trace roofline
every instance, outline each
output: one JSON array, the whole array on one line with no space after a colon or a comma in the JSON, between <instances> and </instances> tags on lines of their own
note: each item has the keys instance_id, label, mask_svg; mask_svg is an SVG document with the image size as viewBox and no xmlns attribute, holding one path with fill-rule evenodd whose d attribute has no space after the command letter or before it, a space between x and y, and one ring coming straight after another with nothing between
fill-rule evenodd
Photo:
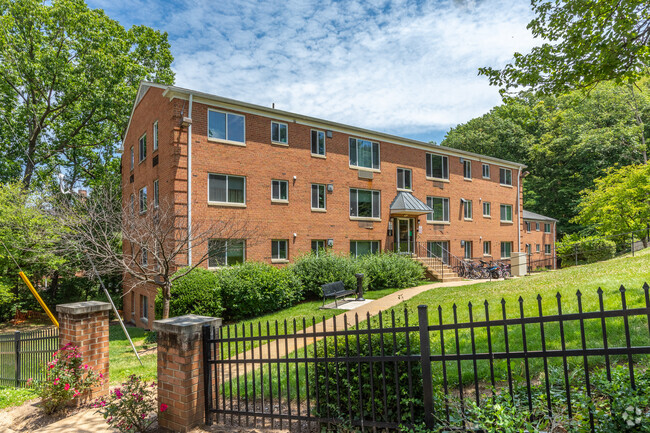
<instances>
[{"instance_id":1,"label":"roofline","mask_svg":"<svg viewBox=\"0 0 650 433\"><path fill-rule=\"evenodd\" d=\"M185 100L189 99L190 94L194 95L194 101L202 102L196 98L203 99L203 103L217 102L221 105L230 105L232 109L239 107L253 114L262 113L268 117L295 122L299 120L308 125L330 129L339 132L347 133L351 135L359 135L409 147L436 152L436 151L475 160L494 162L511 168L520 169L527 168L525 164L515 162L439 145L435 145L417 140L401 137L386 133L362 128L277 109L267 107L227 98L212 94L171 85L162 85L157 83L142 81L140 85L139 94L143 86L164 89L163 96L172 99L176 98ZM136 99L131 116L139 101ZM128 132L127 128L125 139Z\"/></svg>"}]
</instances>

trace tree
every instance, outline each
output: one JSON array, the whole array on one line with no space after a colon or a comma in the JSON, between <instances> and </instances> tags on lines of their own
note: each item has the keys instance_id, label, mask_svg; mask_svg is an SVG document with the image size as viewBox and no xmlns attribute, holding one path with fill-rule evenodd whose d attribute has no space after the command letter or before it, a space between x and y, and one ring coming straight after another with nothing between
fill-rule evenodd
<instances>
[{"instance_id":1,"label":"tree","mask_svg":"<svg viewBox=\"0 0 650 433\"><path fill-rule=\"evenodd\" d=\"M225 243L212 243L210 239L231 240L246 239L247 246L255 245L260 228L240 216L225 216L208 223L194 221L190 230L187 224L187 216L173 203L161 200L158 206L147 210L145 214L137 214L132 204L121 205L120 194L115 188L96 189L87 197L70 197L57 203L57 214L61 227L65 227L64 246L79 252L83 270L90 274L96 271L100 275L111 275L120 274L130 281L131 289L140 285L152 285L160 288L163 299L163 318L168 318L172 286L175 281L183 277L208 260L210 256L217 256L225 253ZM192 265L186 266L190 244L193 252Z\"/></svg>"},{"instance_id":2,"label":"tree","mask_svg":"<svg viewBox=\"0 0 650 433\"><path fill-rule=\"evenodd\" d=\"M79 181L90 184L100 178L120 178L116 173L106 171L106 167L115 169L116 151L127 123L140 80L150 80L172 85L174 77L170 67L173 60L166 34L139 25L127 30L98 9L90 10L82 0L0 0L0 146L0 180L21 178L27 188L36 180L46 182L64 171L72 185Z\"/></svg>"},{"instance_id":3,"label":"tree","mask_svg":"<svg viewBox=\"0 0 650 433\"><path fill-rule=\"evenodd\" d=\"M633 165L610 169L605 176L595 180L593 189L587 189L582 192L582 200L579 205L579 213L574 219L581 224L590 225L601 235L614 235L636 231L645 231L650 220L650 165ZM647 240L644 232L641 236L645 247L647 247Z\"/></svg>"}]
</instances>

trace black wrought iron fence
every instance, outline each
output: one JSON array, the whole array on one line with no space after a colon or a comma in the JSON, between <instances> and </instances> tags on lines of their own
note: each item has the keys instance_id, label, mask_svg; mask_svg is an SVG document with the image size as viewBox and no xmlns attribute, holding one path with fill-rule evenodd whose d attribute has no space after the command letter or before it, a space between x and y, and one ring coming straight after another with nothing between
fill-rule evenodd
<instances>
[{"instance_id":1,"label":"black wrought iron fence","mask_svg":"<svg viewBox=\"0 0 650 433\"><path fill-rule=\"evenodd\" d=\"M47 362L51 360L53 353L59 348L59 329L54 327L31 331L20 331L0 335L0 386L23 386L29 378L38 379L43 378L43 371L41 367Z\"/></svg>"},{"instance_id":2,"label":"black wrought iron fence","mask_svg":"<svg viewBox=\"0 0 650 433\"><path fill-rule=\"evenodd\" d=\"M568 429L577 423L595 433L597 426L621 414L614 413L618 396L606 394L607 384L615 383L622 395L644 393L650 402L650 310L649 286L645 284L642 291L628 292L621 286L618 301L599 289L594 296L585 297L578 291L574 302L564 303L559 293L551 300L538 296L532 304L520 297L513 307L503 299L496 309L486 301L479 309L469 303L466 310L455 305L448 309L419 306L416 320L409 316L409 310L370 317L346 316L320 321L292 321L279 327L277 323L225 327L215 331L206 326L203 335L206 423L211 424L215 415L218 422L236 426L286 428L295 431L310 431L321 428L363 430L390 429L423 424L434 431L471 431L480 429L480 422L474 418L481 408L497 399L544 430L553 425Z\"/></svg>"}]
</instances>

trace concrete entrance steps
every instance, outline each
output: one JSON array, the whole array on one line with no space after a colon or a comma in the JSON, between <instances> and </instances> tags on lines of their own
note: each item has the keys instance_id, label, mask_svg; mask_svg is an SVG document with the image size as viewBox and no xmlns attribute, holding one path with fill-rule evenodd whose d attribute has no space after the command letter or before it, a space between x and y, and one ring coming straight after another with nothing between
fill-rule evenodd
<instances>
[{"instance_id":1,"label":"concrete entrance steps","mask_svg":"<svg viewBox=\"0 0 650 433\"><path fill-rule=\"evenodd\" d=\"M425 267L428 274L437 280L445 282L449 282L462 281L462 278L457 275L449 266L441 262L440 258L434 257L421 257L413 256L413 259L423 264Z\"/></svg>"}]
</instances>

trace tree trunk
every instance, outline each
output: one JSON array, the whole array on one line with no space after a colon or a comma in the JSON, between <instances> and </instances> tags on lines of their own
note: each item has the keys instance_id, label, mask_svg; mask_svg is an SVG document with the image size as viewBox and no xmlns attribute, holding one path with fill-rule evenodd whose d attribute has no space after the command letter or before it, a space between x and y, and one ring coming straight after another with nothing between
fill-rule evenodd
<instances>
[{"instance_id":1,"label":"tree trunk","mask_svg":"<svg viewBox=\"0 0 650 433\"><path fill-rule=\"evenodd\" d=\"M170 305L171 291L171 285L168 281L162 288L163 298L163 307L162 318L165 319L169 318Z\"/></svg>"},{"instance_id":2,"label":"tree trunk","mask_svg":"<svg viewBox=\"0 0 650 433\"><path fill-rule=\"evenodd\" d=\"M57 269L53 274L52 276L51 287L50 285L51 296L54 301L56 301L56 297L58 289L59 281L59 273Z\"/></svg>"}]
</instances>

